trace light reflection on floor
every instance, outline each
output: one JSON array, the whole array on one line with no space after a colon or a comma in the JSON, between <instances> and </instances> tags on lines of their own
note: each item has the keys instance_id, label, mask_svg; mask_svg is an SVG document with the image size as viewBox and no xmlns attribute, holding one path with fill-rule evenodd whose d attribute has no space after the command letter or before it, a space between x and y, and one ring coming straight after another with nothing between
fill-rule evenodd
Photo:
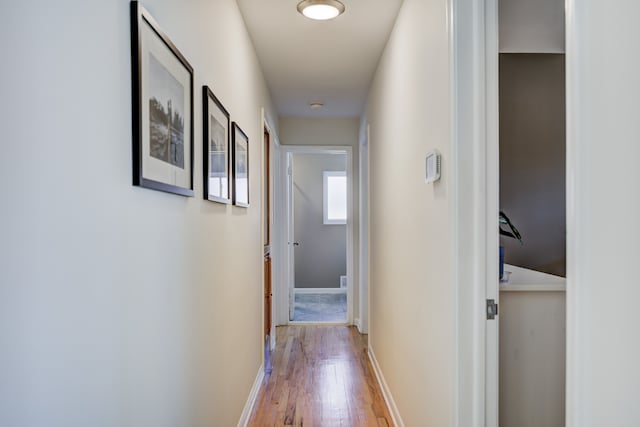
<instances>
[{"instance_id":1,"label":"light reflection on floor","mask_svg":"<svg viewBox=\"0 0 640 427\"><path fill-rule=\"evenodd\" d=\"M333 414L329 420L324 420L332 422L344 419L348 419L349 414L348 397L353 395L350 379L352 375L351 364L354 362L344 359L336 359L323 362L318 373L319 378L318 389L316 390L317 396L322 396L322 414Z\"/></svg>"}]
</instances>

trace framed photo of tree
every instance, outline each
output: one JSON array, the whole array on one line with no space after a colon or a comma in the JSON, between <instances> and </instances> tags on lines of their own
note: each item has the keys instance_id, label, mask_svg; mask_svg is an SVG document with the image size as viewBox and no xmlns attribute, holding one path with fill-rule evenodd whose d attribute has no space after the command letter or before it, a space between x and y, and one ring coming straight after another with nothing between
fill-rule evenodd
<instances>
[{"instance_id":1,"label":"framed photo of tree","mask_svg":"<svg viewBox=\"0 0 640 427\"><path fill-rule=\"evenodd\" d=\"M230 203L231 199L230 186L230 117L229 113L208 86L203 86L203 162L204 184L204 199L222 203Z\"/></svg>"},{"instance_id":2,"label":"framed photo of tree","mask_svg":"<svg viewBox=\"0 0 640 427\"><path fill-rule=\"evenodd\" d=\"M193 68L155 21L139 2L132 1L131 8L132 77L133 145L133 185L186 196L194 196L193 185Z\"/></svg>"},{"instance_id":3,"label":"framed photo of tree","mask_svg":"<svg viewBox=\"0 0 640 427\"><path fill-rule=\"evenodd\" d=\"M233 201L234 205L244 207L249 207L249 141L247 136L237 124L236 122L233 122L233 128L232 132L233 136Z\"/></svg>"}]
</instances>

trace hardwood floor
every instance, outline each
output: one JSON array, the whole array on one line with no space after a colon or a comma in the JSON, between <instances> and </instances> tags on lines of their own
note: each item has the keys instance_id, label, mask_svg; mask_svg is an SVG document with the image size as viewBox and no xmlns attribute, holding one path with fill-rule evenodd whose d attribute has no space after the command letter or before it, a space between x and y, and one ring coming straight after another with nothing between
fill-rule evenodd
<instances>
[{"instance_id":1,"label":"hardwood floor","mask_svg":"<svg viewBox=\"0 0 640 427\"><path fill-rule=\"evenodd\" d=\"M359 334L356 327L301 325L277 328L277 346L273 356L273 369L270 375L266 376L249 423L251 427L297 426L330 427L393 426L390 415L386 406L367 355L367 336Z\"/></svg>"}]
</instances>

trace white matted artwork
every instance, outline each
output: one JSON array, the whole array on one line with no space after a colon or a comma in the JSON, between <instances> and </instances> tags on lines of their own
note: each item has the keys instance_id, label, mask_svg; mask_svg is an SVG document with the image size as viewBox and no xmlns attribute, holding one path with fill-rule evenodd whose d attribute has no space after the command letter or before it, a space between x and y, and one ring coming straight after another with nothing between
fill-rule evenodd
<instances>
[{"instance_id":1,"label":"white matted artwork","mask_svg":"<svg viewBox=\"0 0 640 427\"><path fill-rule=\"evenodd\" d=\"M193 196L193 68L179 51L146 10L137 2L131 2L133 81L133 181L134 185L187 196Z\"/></svg>"},{"instance_id":2,"label":"white matted artwork","mask_svg":"<svg viewBox=\"0 0 640 427\"><path fill-rule=\"evenodd\" d=\"M249 207L249 141L247 136L237 124L236 122L233 122L233 197L234 206Z\"/></svg>"},{"instance_id":3,"label":"white matted artwork","mask_svg":"<svg viewBox=\"0 0 640 427\"><path fill-rule=\"evenodd\" d=\"M204 141L203 145L204 199L221 203L230 203L230 159L229 150L230 128L230 117L229 113L208 86L203 86L203 104L204 118L203 135Z\"/></svg>"}]
</instances>

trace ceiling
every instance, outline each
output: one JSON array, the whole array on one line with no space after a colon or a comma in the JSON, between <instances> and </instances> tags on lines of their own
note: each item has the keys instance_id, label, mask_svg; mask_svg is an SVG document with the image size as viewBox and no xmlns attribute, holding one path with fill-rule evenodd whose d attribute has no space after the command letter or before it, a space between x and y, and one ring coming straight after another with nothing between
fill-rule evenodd
<instances>
[{"instance_id":1,"label":"ceiling","mask_svg":"<svg viewBox=\"0 0 640 427\"><path fill-rule=\"evenodd\" d=\"M313 21L299 14L296 9L299 0L237 0L254 45L275 105L279 115L285 117L356 117L361 116L372 77L396 18L402 0L342 0L346 7L345 13L332 21ZM321 102L325 106L320 109L311 109L308 105L313 102Z\"/></svg>"}]
</instances>

